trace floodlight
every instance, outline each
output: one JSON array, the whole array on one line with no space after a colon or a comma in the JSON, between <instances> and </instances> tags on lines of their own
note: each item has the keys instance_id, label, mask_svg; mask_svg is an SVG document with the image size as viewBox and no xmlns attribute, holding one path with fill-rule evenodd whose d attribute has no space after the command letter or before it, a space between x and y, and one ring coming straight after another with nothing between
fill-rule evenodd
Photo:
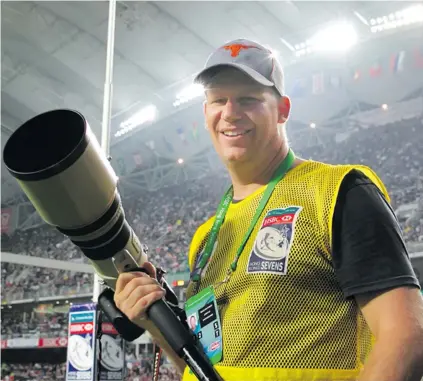
<instances>
[{"instance_id":1,"label":"floodlight","mask_svg":"<svg viewBox=\"0 0 423 381\"><path fill-rule=\"evenodd\" d=\"M345 51L357 43L358 39L358 35L352 25L343 22L332 25L320 31L313 36L311 40L312 44L314 50L321 51Z\"/></svg>"},{"instance_id":2,"label":"floodlight","mask_svg":"<svg viewBox=\"0 0 423 381\"><path fill-rule=\"evenodd\" d=\"M156 106L152 105L149 105L133 115L129 118L120 124L120 128L115 134L116 138L117 137L121 136L129 132L138 126L146 123L151 122L156 118L157 110Z\"/></svg>"},{"instance_id":3,"label":"floodlight","mask_svg":"<svg viewBox=\"0 0 423 381\"><path fill-rule=\"evenodd\" d=\"M173 102L174 107L179 107L180 105L190 101L195 98L200 96L204 94L204 87L200 84L193 84L189 86L188 86L176 95L176 99L174 103Z\"/></svg>"},{"instance_id":4,"label":"floodlight","mask_svg":"<svg viewBox=\"0 0 423 381\"><path fill-rule=\"evenodd\" d=\"M413 5L402 10L394 13L389 14L389 16L380 16L376 18L378 24L377 26L371 22L371 32L373 33L380 32L405 26L421 22L423 22L423 5L417 4L418 5Z\"/></svg>"}]
</instances>

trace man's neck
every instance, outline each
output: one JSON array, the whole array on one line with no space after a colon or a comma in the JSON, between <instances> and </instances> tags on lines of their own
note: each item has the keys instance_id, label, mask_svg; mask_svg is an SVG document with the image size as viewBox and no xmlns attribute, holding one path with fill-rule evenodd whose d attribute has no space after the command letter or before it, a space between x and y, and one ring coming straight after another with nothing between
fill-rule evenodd
<instances>
[{"instance_id":1,"label":"man's neck","mask_svg":"<svg viewBox=\"0 0 423 381\"><path fill-rule=\"evenodd\" d=\"M285 143L279 149L274 151L273 155L266 158L260 162L245 164L247 165L228 166L228 170L231 178L234 192L233 200L241 200L247 197L264 185L268 184L277 168L287 155L289 148Z\"/></svg>"}]
</instances>

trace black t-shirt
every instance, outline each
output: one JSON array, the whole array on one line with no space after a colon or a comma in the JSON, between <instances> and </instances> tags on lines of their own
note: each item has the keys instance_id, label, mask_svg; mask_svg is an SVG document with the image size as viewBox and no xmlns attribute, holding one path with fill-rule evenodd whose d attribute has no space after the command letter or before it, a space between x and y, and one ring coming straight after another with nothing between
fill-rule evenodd
<instances>
[{"instance_id":1,"label":"black t-shirt","mask_svg":"<svg viewBox=\"0 0 423 381\"><path fill-rule=\"evenodd\" d=\"M332 254L334 269L340 285L346 298L359 294L381 291L401 286L408 286L421 287L413 270L396 216L377 186L360 171L353 170L343 180L338 196L333 217L332 240Z\"/></svg>"}]
</instances>

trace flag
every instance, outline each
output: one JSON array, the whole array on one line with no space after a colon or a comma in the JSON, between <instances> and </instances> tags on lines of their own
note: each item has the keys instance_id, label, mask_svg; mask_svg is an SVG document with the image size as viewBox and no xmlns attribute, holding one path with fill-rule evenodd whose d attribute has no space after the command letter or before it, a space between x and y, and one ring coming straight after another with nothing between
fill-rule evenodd
<instances>
[{"instance_id":1,"label":"flag","mask_svg":"<svg viewBox=\"0 0 423 381\"><path fill-rule=\"evenodd\" d=\"M162 136L163 140L163 141L167 151L172 152L174 152L174 149L172 145L167 139L164 135L163 138Z\"/></svg>"},{"instance_id":2,"label":"flag","mask_svg":"<svg viewBox=\"0 0 423 381\"><path fill-rule=\"evenodd\" d=\"M325 89L324 88L324 76L323 72L318 72L320 73L313 74L312 79L312 93L316 95L324 93Z\"/></svg>"},{"instance_id":3,"label":"flag","mask_svg":"<svg viewBox=\"0 0 423 381\"><path fill-rule=\"evenodd\" d=\"M351 77L354 81L358 81L361 77L361 71L358 69L352 69L351 72Z\"/></svg>"},{"instance_id":4,"label":"flag","mask_svg":"<svg viewBox=\"0 0 423 381\"><path fill-rule=\"evenodd\" d=\"M198 124L196 121L192 123L192 135L195 142L198 138Z\"/></svg>"},{"instance_id":5,"label":"flag","mask_svg":"<svg viewBox=\"0 0 423 381\"><path fill-rule=\"evenodd\" d=\"M305 78L300 78L296 79L294 84L292 88L291 89L290 94L292 98L301 98L306 96L307 88L307 79Z\"/></svg>"},{"instance_id":6,"label":"flag","mask_svg":"<svg viewBox=\"0 0 423 381\"><path fill-rule=\"evenodd\" d=\"M179 127L178 129L177 127L177 132L181 140L184 144L188 144L188 140L187 142L185 134L183 127Z\"/></svg>"},{"instance_id":7,"label":"flag","mask_svg":"<svg viewBox=\"0 0 423 381\"><path fill-rule=\"evenodd\" d=\"M414 52L414 57L415 61L414 61L416 69L417 68L423 68L423 48L419 48L421 49L415 49Z\"/></svg>"},{"instance_id":8,"label":"flag","mask_svg":"<svg viewBox=\"0 0 423 381\"><path fill-rule=\"evenodd\" d=\"M382 72L382 67L380 61L380 59L377 59L372 65L369 70L369 75L374 78L380 76Z\"/></svg>"},{"instance_id":9,"label":"flag","mask_svg":"<svg viewBox=\"0 0 423 381\"><path fill-rule=\"evenodd\" d=\"M405 55L405 51L401 51L401 52L395 54L391 56L390 64L390 68L393 73L398 73L403 71L404 69L404 63Z\"/></svg>"},{"instance_id":10,"label":"flag","mask_svg":"<svg viewBox=\"0 0 423 381\"><path fill-rule=\"evenodd\" d=\"M142 158L140 154L141 153L134 153L133 156L134 162L136 166L136 167L140 167L142 164Z\"/></svg>"}]
</instances>

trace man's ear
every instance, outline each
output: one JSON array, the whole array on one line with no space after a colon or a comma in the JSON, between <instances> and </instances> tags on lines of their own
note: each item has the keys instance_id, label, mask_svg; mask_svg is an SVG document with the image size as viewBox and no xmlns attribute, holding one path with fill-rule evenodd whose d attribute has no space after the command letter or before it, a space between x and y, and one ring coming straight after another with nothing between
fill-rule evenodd
<instances>
[{"instance_id":1,"label":"man's ear","mask_svg":"<svg viewBox=\"0 0 423 381\"><path fill-rule=\"evenodd\" d=\"M206 115L207 107L207 102L205 99L203 102L203 111L204 115Z\"/></svg>"},{"instance_id":2,"label":"man's ear","mask_svg":"<svg viewBox=\"0 0 423 381\"><path fill-rule=\"evenodd\" d=\"M278 122L280 124L284 123L288 120L290 112L291 106L291 102L288 96L282 96L279 101L278 108L279 115Z\"/></svg>"},{"instance_id":3,"label":"man's ear","mask_svg":"<svg viewBox=\"0 0 423 381\"><path fill-rule=\"evenodd\" d=\"M203 107L204 121L205 121L204 126L206 129L207 130L206 114L207 110L207 102L206 99L203 103Z\"/></svg>"},{"instance_id":4,"label":"man's ear","mask_svg":"<svg viewBox=\"0 0 423 381\"><path fill-rule=\"evenodd\" d=\"M203 105L203 112L205 119L205 127L206 131L208 129L207 127L206 116L207 106L207 102L208 101L204 100Z\"/></svg>"}]
</instances>

